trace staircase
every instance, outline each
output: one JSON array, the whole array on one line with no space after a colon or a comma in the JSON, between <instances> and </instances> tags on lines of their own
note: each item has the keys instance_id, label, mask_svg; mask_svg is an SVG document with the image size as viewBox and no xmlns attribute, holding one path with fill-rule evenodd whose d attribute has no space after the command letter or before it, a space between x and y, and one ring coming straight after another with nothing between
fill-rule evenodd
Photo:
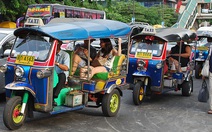
<instances>
[{"instance_id":1,"label":"staircase","mask_svg":"<svg viewBox=\"0 0 212 132\"><path fill-rule=\"evenodd\" d=\"M188 29L192 28L193 25L196 19L197 15L197 8L198 0L189 0L186 6L184 11L183 12L179 17L177 23L176 23L171 27L178 28L184 28Z\"/></svg>"}]
</instances>

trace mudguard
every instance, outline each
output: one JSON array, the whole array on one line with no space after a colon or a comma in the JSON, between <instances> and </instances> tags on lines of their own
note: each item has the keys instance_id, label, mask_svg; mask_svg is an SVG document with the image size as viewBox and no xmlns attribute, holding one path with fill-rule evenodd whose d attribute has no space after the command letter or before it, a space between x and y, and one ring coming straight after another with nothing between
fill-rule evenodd
<instances>
[{"instance_id":1,"label":"mudguard","mask_svg":"<svg viewBox=\"0 0 212 132\"><path fill-rule=\"evenodd\" d=\"M6 89L11 90L26 90L29 91L35 98L35 93L36 95L34 88L34 87L27 83L23 82L12 82L14 83L10 83L5 86Z\"/></svg>"},{"instance_id":2,"label":"mudguard","mask_svg":"<svg viewBox=\"0 0 212 132\"><path fill-rule=\"evenodd\" d=\"M118 89L118 92L119 90L121 97L123 94L121 89L116 86L118 85L113 84L115 85L111 85L106 91L107 94L108 92L108 94L112 92L114 88L115 89Z\"/></svg>"}]
</instances>

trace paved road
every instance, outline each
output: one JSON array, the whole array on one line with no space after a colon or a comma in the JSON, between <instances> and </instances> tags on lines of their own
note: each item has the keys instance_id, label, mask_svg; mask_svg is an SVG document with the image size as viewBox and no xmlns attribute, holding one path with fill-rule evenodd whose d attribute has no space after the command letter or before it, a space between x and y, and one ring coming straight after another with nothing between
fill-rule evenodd
<instances>
[{"instance_id":1,"label":"paved road","mask_svg":"<svg viewBox=\"0 0 212 132\"><path fill-rule=\"evenodd\" d=\"M212 132L212 115L208 115L206 112L208 109L208 105L205 103L201 103L197 101L197 95L199 90L201 86L201 80L194 80L194 93L189 97L185 97L181 96L181 92L171 92L161 95L156 96L150 100L146 100L143 104L139 106L135 106L132 101L132 91L126 90L122 98L121 109L116 117L104 117L102 113L101 108L96 109L92 108L86 108L82 110L73 112L69 112L61 114L51 116L46 114L36 113L34 119L28 119L22 128L14 132L21 132L25 131L30 132L58 132L56 131L65 132L201 132ZM9 130L3 125L2 115L3 109L5 102L1 100L0 105L0 132L5 132Z\"/></svg>"}]
</instances>

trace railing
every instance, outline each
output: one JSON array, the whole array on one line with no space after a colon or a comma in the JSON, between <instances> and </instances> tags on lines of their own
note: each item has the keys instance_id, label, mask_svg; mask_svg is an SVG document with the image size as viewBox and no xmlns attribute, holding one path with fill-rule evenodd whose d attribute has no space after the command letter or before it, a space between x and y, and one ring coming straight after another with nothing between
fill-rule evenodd
<instances>
[{"instance_id":1,"label":"railing","mask_svg":"<svg viewBox=\"0 0 212 132\"><path fill-rule=\"evenodd\" d=\"M190 18L186 26L187 29L191 29L196 19L198 14L197 11L197 6Z\"/></svg>"},{"instance_id":2,"label":"railing","mask_svg":"<svg viewBox=\"0 0 212 132\"><path fill-rule=\"evenodd\" d=\"M187 24L192 24L192 22L194 19L195 18L196 20L196 12L195 14L197 7L197 0L190 0L187 4L183 13L179 16L178 21L177 23L172 26L172 27L176 27L187 28L191 26Z\"/></svg>"}]
</instances>

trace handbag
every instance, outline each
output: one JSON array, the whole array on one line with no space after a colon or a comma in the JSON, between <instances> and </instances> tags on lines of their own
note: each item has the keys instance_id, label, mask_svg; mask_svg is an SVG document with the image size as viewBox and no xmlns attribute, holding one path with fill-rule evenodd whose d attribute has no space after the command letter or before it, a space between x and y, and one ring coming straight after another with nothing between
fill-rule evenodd
<instances>
[{"instance_id":1,"label":"handbag","mask_svg":"<svg viewBox=\"0 0 212 132\"><path fill-rule=\"evenodd\" d=\"M209 92L207 86L207 82L206 84L205 78L202 83L202 86L200 90L199 89L198 100L200 102L207 102L209 98Z\"/></svg>"},{"instance_id":2,"label":"handbag","mask_svg":"<svg viewBox=\"0 0 212 132\"><path fill-rule=\"evenodd\" d=\"M107 58L99 57L99 58L92 61L91 66L95 67L99 66L103 66L106 62L107 60Z\"/></svg>"},{"instance_id":3,"label":"handbag","mask_svg":"<svg viewBox=\"0 0 212 132\"><path fill-rule=\"evenodd\" d=\"M206 60L203 67L201 72L202 76L209 77L209 60L207 58Z\"/></svg>"},{"instance_id":4,"label":"handbag","mask_svg":"<svg viewBox=\"0 0 212 132\"><path fill-rule=\"evenodd\" d=\"M204 65L201 72L202 76L207 77L209 77L209 69L210 65L209 67L209 61L211 54L211 47L209 50L209 54L206 60L205 61Z\"/></svg>"}]
</instances>

